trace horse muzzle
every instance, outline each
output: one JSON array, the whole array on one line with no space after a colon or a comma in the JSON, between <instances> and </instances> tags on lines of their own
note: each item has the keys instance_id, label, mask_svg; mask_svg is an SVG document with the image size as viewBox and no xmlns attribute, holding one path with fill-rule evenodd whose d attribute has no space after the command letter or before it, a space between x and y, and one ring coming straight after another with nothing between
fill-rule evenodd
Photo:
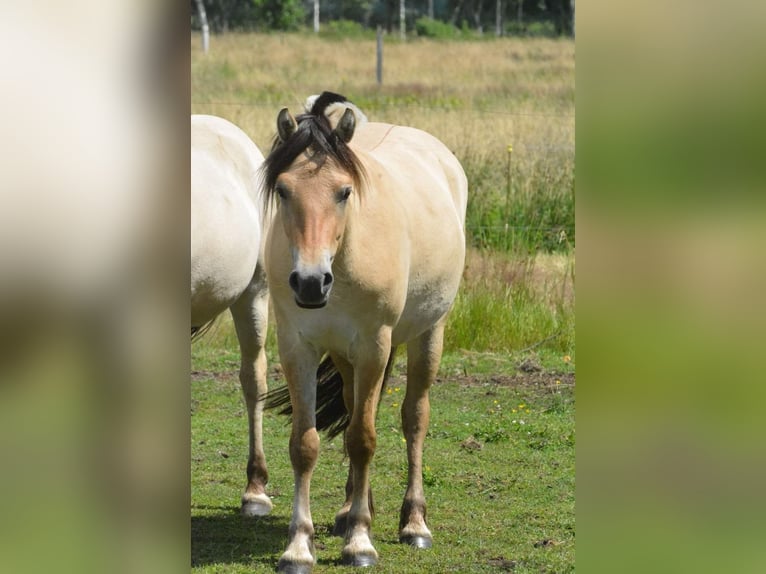
<instances>
[{"instance_id":1,"label":"horse muzzle","mask_svg":"<svg viewBox=\"0 0 766 574\"><path fill-rule=\"evenodd\" d=\"M296 270L289 275L289 284L295 295L295 301L298 306L305 309L318 309L324 307L327 303L332 286L333 280L333 274L329 271L318 270L311 272L303 272Z\"/></svg>"}]
</instances>

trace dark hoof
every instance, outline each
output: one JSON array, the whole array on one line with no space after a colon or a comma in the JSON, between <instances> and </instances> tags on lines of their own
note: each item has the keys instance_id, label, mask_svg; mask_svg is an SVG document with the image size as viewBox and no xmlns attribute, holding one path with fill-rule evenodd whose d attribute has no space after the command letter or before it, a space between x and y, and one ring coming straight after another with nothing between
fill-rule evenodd
<instances>
[{"instance_id":1,"label":"dark hoof","mask_svg":"<svg viewBox=\"0 0 766 574\"><path fill-rule=\"evenodd\" d=\"M432 547L433 543L431 537L412 535L408 535L406 536L401 536L399 541L403 544L407 544L413 547L425 549Z\"/></svg>"},{"instance_id":2,"label":"dark hoof","mask_svg":"<svg viewBox=\"0 0 766 574\"><path fill-rule=\"evenodd\" d=\"M313 568L312 564L299 563L295 563L283 561L280 560L277 567L277 572L281 574L311 574Z\"/></svg>"},{"instance_id":3,"label":"dark hoof","mask_svg":"<svg viewBox=\"0 0 766 574\"><path fill-rule=\"evenodd\" d=\"M343 556L341 563L346 566L361 567L368 567L373 566L377 564L377 558L373 556L369 555L355 555L353 556Z\"/></svg>"},{"instance_id":4,"label":"dark hoof","mask_svg":"<svg viewBox=\"0 0 766 574\"><path fill-rule=\"evenodd\" d=\"M335 519L334 526L332 530L332 535L334 536L345 537L346 532L347 528L347 516L342 516L344 517L339 517Z\"/></svg>"}]
</instances>

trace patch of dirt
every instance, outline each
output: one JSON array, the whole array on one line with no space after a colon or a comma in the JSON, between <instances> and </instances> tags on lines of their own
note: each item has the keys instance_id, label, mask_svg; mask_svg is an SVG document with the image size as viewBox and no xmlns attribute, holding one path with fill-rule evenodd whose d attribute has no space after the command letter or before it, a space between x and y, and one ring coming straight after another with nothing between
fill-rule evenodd
<instances>
[{"instance_id":1,"label":"patch of dirt","mask_svg":"<svg viewBox=\"0 0 766 574\"><path fill-rule=\"evenodd\" d=\"M193 382L203 380L208 380L221 381L237 379L238 375L237 372L217 372L201 370L191 370L191 381Z\"/></svg>"},{"instance_id":2,"label":"patch of dirt","mask_svg":"<svg viewBox=\"0 0 766 574\"><path fill-rule=\"evenodd\" d=\"M448 377L438 377L436 382L456 382L463 386L489 386L522 387L553 388L557 386L556 381L560 381L558 386L566 386L571 387L575 385L575 373L562 373L551 371L540 371L528 373L521 372L511 375L482 374L478 375L456 375Z\"/></svg>"},{"instance_id":3,"label":"patch of dirt","mask_svg":"<svg viewBox=\"0 0 766 574\"><path fill-rule=\"evenodd\" d=\"M473 387L485 387L498 386L515 388L524 387L532 387L542 389L552 389L558 387L573 387L575 383L575 374L541 370L529 372L519 372L513 375L497 374L487 374L471 375L459 374L437 377L436 384L447 382L456 382L462 386ZM203 380L226 381L236 381L238 377L237 371L217 372L202 370L192 370L191 375L192 382ZM275 366L269 374L269 386L284 384L284 379L279 368ZM406 386L406 376L402 374L393 374L389 382L388 386Z\"/></svg>"},{"instance_id":4,"label":"patch of dirt","mask_svg":"<svg viewBox=\"0 0 766 574\"><path fill-rule=\"evenodd\" d=\"M541 372L543 369L539 362L535 357L527 357L518 365L518 369L525 373L530 373Z\"/></svg>"},{"instance_id":5,"label":"patch of dirt","mask_svg":"<svg viewBox=\"0 0 766 574\"><path fill-rule=\"evenodd\" d=\"M507 572L512 572L518 564L517 560L512 560L506 559L502 556L500 557L492 558L488 560L489 565L495 567L499 568Z\"/></svg>"},{"instance_id":6,"label":"patch of dirt","mask_svg":"<svg viewBox=\"0 0 766 574\"><path fill-rule=\"evenodd\" d=\"M468 451L474 451L483 449L483 444L477 440L472 436L470 436L464 441L459 445L464 449Z\"/></svg>"}]
</instances>

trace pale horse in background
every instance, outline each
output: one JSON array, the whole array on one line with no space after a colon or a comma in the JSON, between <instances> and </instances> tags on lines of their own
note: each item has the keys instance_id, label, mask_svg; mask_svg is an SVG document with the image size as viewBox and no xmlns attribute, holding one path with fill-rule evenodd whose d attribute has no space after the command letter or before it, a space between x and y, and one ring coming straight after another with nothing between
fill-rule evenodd
<instances>
[{"instance_id":1,"label":"pale horse in background","mask_svg":"<svg viewBox=\"0 0 766 574\"><path fill-rule=\"evenodd\" d=\"M264 159L263 154L241 129L224 119L207 115L191 115L191 331L193 339L203 333L216 317L228 308L233 318L241 353L240 380L247 408L249 432L249 455L247 467L247 485L241 501L242 514L262 516L271 512L272 503L265 491L268 475L263 446L262 426L263 404L261 397L267 392L265 343L268 319L268 292L263 262L263 242L269 222L263 217L259 195L259 169Z\"/></svg>"}]
</instances>

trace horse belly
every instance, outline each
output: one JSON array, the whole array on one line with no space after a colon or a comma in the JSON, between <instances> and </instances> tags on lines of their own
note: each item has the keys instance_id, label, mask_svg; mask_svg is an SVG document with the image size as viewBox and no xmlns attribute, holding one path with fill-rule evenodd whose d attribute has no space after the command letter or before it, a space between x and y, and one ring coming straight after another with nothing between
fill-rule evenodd
<instances>
[{"instance_id":1,"label":"horse belly","mask_svg":"<svg viewBox=\"0 0 766 574\"><path fill-rule=\"evenodd\" d=\"M420 335L432 327L448 313L451 308L455 298L459 281L459 275L458 280L449 282L436 288L432 286L409 295L401 316L392 334L392 344L396 346L406 342Z\"/></svg>"},{"instance_id":2,"label":"horse belly","mask_svg":"<svg viewBox=\"0 0 766 574\"><path fill-rule=\"evenodd\" d=\"M191 292L191 303L192 325L198 326L211 320L232 305L248 287L253 277L258 259L258 245L252 246L246 251L242 251L243 245L238 245L239 252L237 256L226 260L209 257L209 251L204 257L192 257Z\"/></svg>"},{"instance_id":3,"label":"horse belly","mask_svg":"<svg viewBox=\"0 0 766 574\"><path fill-rule=\"evenodd\" d=\"M405 342L421 334L432 327L448 313L452 306L458 291L463 272L465 256L465 244L462 229L452 208L448 206L437 219L438 224L421 220L413 229L429 229L432 233L421 233L411 239L410 269L405 304L393 334L395 340L394 344ZM439 229L453 229L453 233L445 234L432 232ZM454 227L449 225L450 219L455 222Z\"/></svg>"},{"instance_id":4,"label":"horse belly","mask_svg":"<svg viewBox=\"0 0 766 574\"><path fill-rule=\"evenodd\" d=\"M203 201L192 195L191 287L192 325L198 325L207 322L230 306L247 288L253 277L260 253L261 233L260 221L256 209L241 190L219 188Z\"/></svg>"}]
</instances>

